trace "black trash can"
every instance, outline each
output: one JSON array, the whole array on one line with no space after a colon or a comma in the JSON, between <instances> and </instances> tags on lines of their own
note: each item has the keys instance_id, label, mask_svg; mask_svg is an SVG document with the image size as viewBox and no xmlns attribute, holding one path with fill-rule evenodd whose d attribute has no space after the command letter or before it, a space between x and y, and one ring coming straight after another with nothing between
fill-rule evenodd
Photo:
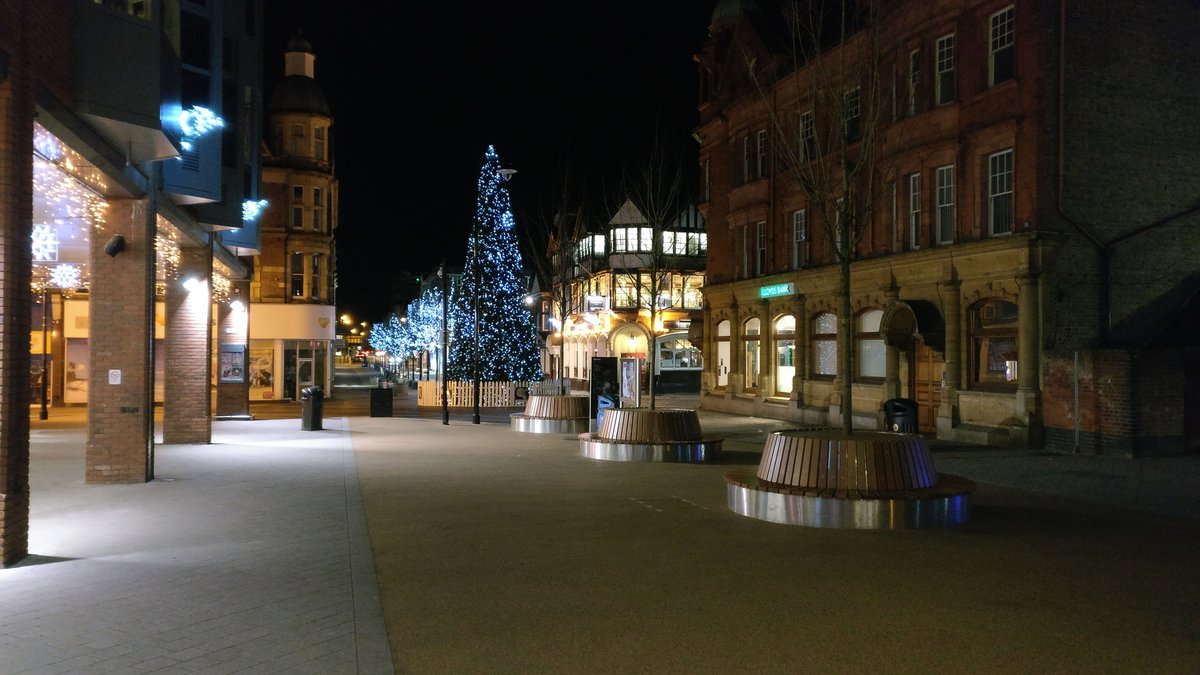
<instances>
[{"instance_id":1,"label":"black trash can","mask_svg":"<svg viewBox=\"0 0 1200 675\"><path fill-rule=\"evenodd\" d=\"M883 405L886 431L906 433L918 433L918 406L915 400L904 398L896 398L885 401Z\"/></svg>"},{"instance_id":2,"label":"black trash can","mask_svg":"<svg viewBox=\"0 0 1200 675\"><path fill-rule=\"evenodd\" d=\"M380 380L380 386L371 390L370 401L370 417L391 417L393 414L393 390L389 381Z\"/></svg>"},{"instance_id":3,"label":"black trash can","mask_svg":"<svg viewBox=\"0 0 1200 675\"><path fill-rule=\"evenodd\" d=\"M302 417L301 430L323 430L323 389L317 385L301 389Z\"/></svg>"}]
</instances>

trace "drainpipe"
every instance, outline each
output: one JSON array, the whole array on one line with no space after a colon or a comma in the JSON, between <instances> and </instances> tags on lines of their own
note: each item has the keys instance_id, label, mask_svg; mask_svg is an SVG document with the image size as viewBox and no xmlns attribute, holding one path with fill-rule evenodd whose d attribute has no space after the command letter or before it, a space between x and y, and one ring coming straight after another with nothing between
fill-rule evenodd
<instances>
[{"instance_id":1,"label":"drainpipe","mask_svg":"<svg viewBox=\"0 0 1200 675\"><path fill-rule=\"evenodd\" d=\"M1074 416L1074 445L1073 452L1077 455L1080 451L1080 392L1079 369L1079 352L1077 349L1074 353L1074 368L1073 375L1074 397L1073 418Z\"/></svg>"}]
</instances>

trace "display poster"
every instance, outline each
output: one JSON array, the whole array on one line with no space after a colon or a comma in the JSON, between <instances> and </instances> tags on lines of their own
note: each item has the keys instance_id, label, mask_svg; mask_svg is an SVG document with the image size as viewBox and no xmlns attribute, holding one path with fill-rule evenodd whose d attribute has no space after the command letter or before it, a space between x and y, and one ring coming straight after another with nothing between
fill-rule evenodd
<instances>
[{"instance_id":1,"label":"display poster","mask_svg":"<svg viewBox=\"0 0 1200 675\"><path fill-rule=\"evenodd\" d=\"M620 393L620 407L639 407L641 389L640 384L640 358L620 358L620 365L621 386Z\"/></svg>"},{"instance_id":2,"label":"display poster","mask_svg":"<svg viewBox=\"0 0 1200 675\"><path fill-rule=\"evenodd\" d=\"M89 347L88 340L80 338L66 338L66 345L63 399L64 403L87 403L89 387Z\"/></svg>"},{"instance_id":3,"label":"display poster","mask_svg":"<svg viewBox=\"0 0 1200 675\"><path fill-rule=\"evenodd\" d=\"M223 383L241 383L245 381L245 346L235 344L233 345L221 345L219 351L219 362L218 367L219 381Z\"/></svg>"},{"instance_id":4,"label":"display poster","mask_svg":"<svg viewBox=\"0 0 1200 675\"><path fill-rule=\"evenodd\" d=\"M596 420L599 407L599 398L603 396L612 401L619 407L619 392L618 357L591 357L590 382L590 418Z\"/></svg>"},{"instance_id":5,"label":"display poster","mask_svg":"<svg viewBox=\"0 0 1200 675\"><path fill-rule=\"evenodd\" d=\"M250 381L250 391L249 396L250 400L274 400L273 356L274 349L249 349L249 364L248 369Z\"/></svg>"}]
</instances>

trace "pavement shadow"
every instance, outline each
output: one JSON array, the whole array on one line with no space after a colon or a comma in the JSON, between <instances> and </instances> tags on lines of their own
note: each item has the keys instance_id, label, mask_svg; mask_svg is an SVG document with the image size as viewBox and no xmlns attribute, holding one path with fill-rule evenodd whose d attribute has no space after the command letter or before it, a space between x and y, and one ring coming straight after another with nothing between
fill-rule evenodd
<instances>
[{"instance_id":1,"label":"pavement shadow","mask_svg":"<svg viewBox=\"0 0 1200 675\"><path fill-rule=\"evenodd\" d=\"M10 569L15 568L39 566L49 564L75 561L77 558L30 554L19 562L9 566Z\"/></svg>"}]
</instances>

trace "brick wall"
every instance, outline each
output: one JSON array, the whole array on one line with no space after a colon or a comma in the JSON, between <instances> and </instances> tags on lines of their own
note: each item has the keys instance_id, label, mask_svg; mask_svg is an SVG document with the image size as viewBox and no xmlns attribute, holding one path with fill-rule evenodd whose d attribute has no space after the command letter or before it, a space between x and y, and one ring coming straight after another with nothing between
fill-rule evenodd
<instances>
[{"instance_id":1,"label":"brick wall","mask_svg":"<svg viewBox=\"0 0 1200 675\"><path fill-rule=\"evenodd\" d=\"M1079 364L1076 372L1073 351L1046 351L1044 357L1043 408L1047 449L1073 451L1075 444L1075 387L1077 378L1079 390L1079 452L1098 454L1132 454L1135 416L1133 407L1132 356L1127 350L1085 350L1079 352Z\"/></svg>"},{"instance_id":2,"label":"brick wall","mask_svg":"<svg viewBox=\"0 0 1200 675\"><path fill-rule=\"evenodd\" d=\"M24 37L24 3L2 2L0 12L6 19L22 14L22 21L0 21L0 46L10 55L9 74L0 84L0 340L4 346L0 351L0 510L0 566L13 564L28 554L29 497L29 382L30 358L28 346L30 326L30 247L32 199L32 143L33 97Z\"/></svg>"},{"instance_id":3,"label":"brick wall","mask_svg":"<svg viewBox=\"0 0 1200 675\"><path fill-rule=\"evenodd\" d=\"M152 417L154 295L153 274L155 257L150 199L136 200L110 200L103 229L95 227L90 240L89 268L92 277L89 295L89 359L88 431L85 476L88 483L129 483L146 481L153 477L152 455L154 443ZM125 251L115 256L108 256L103 250L107 241L118 233L126 238ZM110 372L120 374L119 383L110 379Z\"/></svg>"},{"instance_id":4,"label":"brick wall","mask_svg":"<svg viewBox=\"0 0 1200 675\"><path fill-rule=\"evenodd\" d=\"M211 249L207 247L181 247L180 252L179 280L167 280L166 301L166 342L163 430L163 442L168 444L191 443L209 443L211 439L211 300L210 278L212 267ZM192 290L185 289L182 281L192 277L204 281Z\"/></svg>"}]
</instances>

